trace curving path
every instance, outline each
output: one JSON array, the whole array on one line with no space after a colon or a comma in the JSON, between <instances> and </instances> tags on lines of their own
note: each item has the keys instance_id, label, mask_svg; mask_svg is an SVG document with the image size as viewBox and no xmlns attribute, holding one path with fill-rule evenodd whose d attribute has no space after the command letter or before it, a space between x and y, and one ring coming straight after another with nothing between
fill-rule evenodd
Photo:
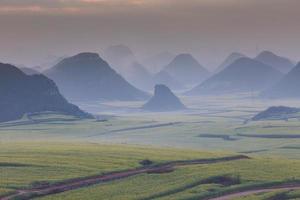
<instances>
[{"instance_id":1,"label":"curving path","mask_svg":"<svg viewBox=\"0 0 300 200\"><path fill-rule=\"evenodd\" d=\"M247 191L237 192L225 195L220 197L208 199L211 200L231 200L235 198L243 197L256 194L267 192L283 191L296 190L300 190L300 183L298 184L286 184L279 186L270 187L257 189L252 189Z\"/></svg>"},{"instance_id":2,"label":"curving path","mask_svg":"<svg viewBox=\"0 0 300 200\"><path fill-rule=\"evenodd\" d=\"M183 160L167 162L165 163L152 166L136 168L122 171L118 172L114 172L102 175L95 176L78 179L69 180L55 185L51 185L38 188L30 189L22 189L15 191L15 193L7 196L1 197L0 200L4 200L21 199L23 200L30 199L37 197L49 195L63 192L80 188L92 185L115 180L119 179L123 179L132 176L145 173L160 173L173 171L175 167L188 165L201 164L211 164L221 162L225 162L244 159L249 159L249 157L242 155L238 155L236 156L225 157L219 158L206 159L190 160Z\"/></svg>"}]
</instances>

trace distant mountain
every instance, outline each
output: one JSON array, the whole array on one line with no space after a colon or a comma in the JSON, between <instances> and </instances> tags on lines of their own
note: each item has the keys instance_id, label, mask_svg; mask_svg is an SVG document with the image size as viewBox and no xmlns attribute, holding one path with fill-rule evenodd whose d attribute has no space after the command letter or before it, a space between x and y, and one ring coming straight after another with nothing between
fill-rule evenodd
<instances>
[{"instance_id":1,"label":"distant mountain","mask_svg":"<svg viewBox=\"0 0 300 200\"><path fill-rule=\"evenodd\" d=\"M133 62L129 69L130 71L126 77L127 80L136 87L142 90L144 90L148 91L152 89L153 89L154 85L153 75L143 66L140 64L136 62Z\"/></svg>"},{"instance_id":2,"label":"distant mountain","mask_svg":"<svg viewBox=\"0 0 300 200\"><path fill-rule=\"evenodd\" d=\"M160 112L167 111L173 111L186 109L186 108L182 103L178 97L176 97L168 87L164 85L156 85L155 88L154 95L142 108L145 110Z\"/></svg>"},{"instance_id":3,"label":"distant mountain","mask_svg":"<svg viewBox=\"0 0 300 200\"><path fill-rule=\"evenodd\" d=\"M64 59L52 68L46 71L45 74L56 82L63 94L70 100L141 100L147 98L147 94L137 89L130 84L110 67L107 62L100 58L98 54L94 53L80 53L80 54Z\"/></svg>"},{"instance_id":4,"label":"distant mountain","mask_svg":"<svg viewBox=\"0 0 300 200\"><path fill-rule=\"evenodd\" d=\"M145 67L140 64L136 62L130 66L129 71L129 72L126 77L127 80L136 87L142 90L148 91L153 90L154 86L157 84L163 84L167 85L173 89L176 90L181 90L185 88L183 84L182 84L167 73L168 72L162 71L160 72L155 74L151 74Z\"/></svg>"},{"instance_id":5,"label":"distant mountain","mask_svg":"<svg viewBox=\"0 0 300 200\"><path fill-rule=\"evenodd\" d=\"M215 71L215 73L217 73L221 71L233 63L237 60L244 57L248 57L240 53L234 52L228 56Z\"/></svg>"},{"instance_id":6,"label":"distant mountain","mask_svg":"<svg viewBox=\"0 0 300 200\"><path fill-rule=\"evenodd\" d=\"M152 90L155 84L165 84L172 88L176 90L184 88L182 83L176 80L167 73L166 72L160 73L151 74L140 62L138 62L136 57L132 51L128 46L122 45L114 45L105 49L104 53L105 57L112 66L113 70L114 69L130 82L131 84L140 89L150 91L148 90Z\"/></svg>"},{"instance_id":7,"label":"distant mountain","mask_svg":"<svg viewBox=\"0 0 300 200\"><path fill-rule=\"evenodd\" d=\"M4 64L0 63L0 111L1 109L0 118L0 122L20 119L24 114L29 113L49 111L61 112L65 114L76 116L82 118L91 118L92 116L82 111L76 106L68 102L60 93L57 87L54 82L43 75L35 75L29 76L24 73L16 67L8 64Z\"/></svg>"},{"instance_id":8,"label":"distant mountain","mask_svg":"<svg viewBox=\"0 0 300 200\"><path fill-rule=\"evenodd\" d=\"M40 73L49 69L60 62L61 61L66 57L68 56L55 56L51 55L53 56L47 56L44 61L44 62L41 63L35 66L30 67L30 69L32 69ZM24 67L23 65L22 67Z\"/></svg>"},{"instance_id":9,"label":"distant mountain","mask_svg":"<svg viewBox=\"0 0 300 200\"><path fill-rule=\"evenodd\" d=\"M185 89L185 86L181 83L168 74L166 71L160 71L160 72L153 75L153 80L155 84L161 84L165 85L173 90L181 90Z\"/></svg>"},{"instance_id":10,"label":"distant mountain","mask_svg":"<svg viewBox=\"0 0 300 200\"><path fill-rule=\"evenodd\" d=\"M127 74L129 69L132 64L133 63L137 62L137 59L134 54L130 48L124 45L114 45L105 49L104 53L104 57L108 62L111 66L111 67L124 76L125 75Z\"/></svg>"},{"instance_id":11,"label":"distant mountain","mask_svg":"<svg viewBox=\"0 0 300 200\"><path fill-rule=\"evenodd\" d=\"M113 69L114 69L124 77L125 79L136 87L143 90L150 90L153 88L154 84L152 79L152 75L147 69L147 68L140 63L130 48L124 45L115 45L107 48L104 52L104 56L107 60Z\"/></svg>"},{"instance_id":12,"label":"distant mountain","mask_svg":"<svg viewBox=\"0 0 300 200\"><path fill-rule=\"evenodd\" d=\"M297 65L277 83L276 84L265 91L263 91L261 95L262 97L275 98L300 98L300 92L299 88L300 84L300 63Z\"/></svg>"},{"instance_id":13,"label":"distant mountain","mask_svg":"<svg viewBox=\"0 0 300 200\"><path fill-rule=\"evenodd\" d=\"M283 73L287 73L288 72L295 66L294 63L287 58L276 55L273 53L269 51L264 51L260 53L255 59L267 65L271 66L280 71Z\"/></svg>"},{"instance_id":14,"label":"distant mountain","mask_svg":"<svg viewBox=\"0 0 300 200\"><path fill-rule=\"evenodd\" d=\"M208 77L210 73L202 66L198 63L198 62L192 55L188 54L179 54L162 70L165 71L175 78L177 80L182 83L186 85L192 85L201 83L204 79Z\"/></svg>"},{"instance_id":15,"label":"distant mountain","mask_svg":"<svg viewBox=\"0 0 300 200\"><path fill-rule=\"evenodd\" d=\"M40 72L32 68L24 67L19 67L20 70L26 74L29 75L42 74Z\"/></svg>"},{"instance_id":16,"label":"distant mountain","mask_svg":"<svg viewBox=\"0 0 300 200\"><path fill-rule=\"evenodd\" d=\"M175 55L167 51L154 55L144 59L143 62L143 63L147 68L150 72L154 73L158 73L160 71L167 65L175 58Z\"/></svg>"},{"instance_id":17,"label":"distant mountain","mask_svg":"<svg viewBox=\"0 0 300 200\"><path fill-rule=\"evenodd\" d=\"M190 91L185 94L190 95L223 94L227 94L243 92L260 91L265 89L269 87L277 81L283 76L281 72L271 67L255 60L248 58L240 58L220 72L214 75L199 85L194 88Z\"/></svg>"},{"instance_id":18,"label":"distant mountain","mask_svg":"<svg viewBox=\"0 0 300 200\"><path fill-rule=\"evenodd\" d=\"M111 57L111 58L115 59L119 59L130 58L134 57L134 55L132 51L128 46L121 44L117 45L115 45L109 46L109 47L105 49L105 56Z\"/></svg>"},{"instance_id":19,"label":"distant mountain","mask_svg":"<svg viewBox=\"0 0 300 200\"><path fill-rule=\"evenodd\" d=\"M295 108L283 106L280 106L276 107L271 107L259 113L252 118L253 121L265 120L280 119L288 119L292 115L300 112L300 110L299 108Z\"/></svg>"}]
</instances>

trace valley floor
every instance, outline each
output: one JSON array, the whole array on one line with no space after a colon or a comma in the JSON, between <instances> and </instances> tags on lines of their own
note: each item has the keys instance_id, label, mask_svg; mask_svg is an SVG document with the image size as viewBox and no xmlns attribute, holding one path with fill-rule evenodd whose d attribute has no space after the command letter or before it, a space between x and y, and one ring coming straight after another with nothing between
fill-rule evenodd
<instances>
[{"instance_id":1,"label":"valley floor","mask_svg":"<svg viewBox=\"0 0 300 200\"><path fill-rule=\"evenodd\" d=\"M253 115L271 105L286 105L300 107L299 103L294 101L264 101L240 97L227 97L192 99L183 99L190 109L186 112L174 113L145 113L139 110L140 102L81 103L81 107L96 113L98 107L105 111L97 120L82 120L58 114L48 113L27 117L17 121L0 124L0 199L13 199L19 197L11 194L19 194L22 198L29 199L36 195L41 199L130 199L208 199L233 193L238 195L230 197L237 199L270 199L274 197L284 199L294 199L299 198L300 164L300 129L299 118L256 122L248 121ZM209 161L241 155L245 159L223 160L216 162ZM128 176L119 176L121 172L131 172L138 169L143 170ZM64 188L60 186L65 186L73 182L78 183L86 183ZM103 180L106 175L111 173L116 176ZM178 165L172 165L178 161L190 164ZM240 191L255 191L259 192L250 192L240 195ZM42 196L46 189L49 194Z\"/></svg>"}]
</instances>

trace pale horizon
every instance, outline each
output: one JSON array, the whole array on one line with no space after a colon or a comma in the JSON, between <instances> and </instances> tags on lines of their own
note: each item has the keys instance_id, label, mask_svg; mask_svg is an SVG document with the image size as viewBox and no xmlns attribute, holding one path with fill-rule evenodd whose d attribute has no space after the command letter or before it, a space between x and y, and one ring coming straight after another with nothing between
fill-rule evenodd
<instances>
[{"instance_id":1,"label":"pale horizon","mask_svg":"<svg viewBox=\"0 0 300 200\"><path fill-rule=\"evenodd\" d=\"M215 68L232 52L239 52L253 57L262 50L269 50L279 55L287 57L298 62L299 58L298 53L300 29L298 25L300 18L298 11L300 2L295 0L267 0L263 1L255 0L190 0L186 1L172 0L163 1L155 0L49 0L42 1L32 0L5 0L0 2L0 21L1 31L0 42L2 47L0 51L0 61L24 65L31 67L47 62L54 57L69 56L82 52L96 52L102 55L105 48L111 45L124 44L131 48L140 60L165 51L176 54L183 53L190 53L195 56L202 65L211 70Z\"/></svg>"}]
</instances>

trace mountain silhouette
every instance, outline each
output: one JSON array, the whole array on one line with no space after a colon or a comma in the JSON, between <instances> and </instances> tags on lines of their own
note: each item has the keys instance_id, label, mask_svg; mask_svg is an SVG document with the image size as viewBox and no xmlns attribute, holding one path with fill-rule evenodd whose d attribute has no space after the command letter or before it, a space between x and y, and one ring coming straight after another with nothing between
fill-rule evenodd
<instances>
[{"instance_id":1,"label":"mountain silhouette","mask_svg":"<svg viewBox=\"0 0 300 200\"><path fill-rule=\"evenodd\" d=\"M54 82L43 75L27 75L19 69L13 65L0 63L0 92L1 96L0 103L0 122L20 119L23 115L27 113L31 113L49 111L53 111L75 116L83 118L91 118L92 116L82 111L76 106L68 102L60 93L57 87Z\"/></svg>"},{"instance_id":2,"label":"mountain silhouette","mask_svg":"<svg viewBox=\"0 0 300 200\"><path fill-rule=\"evenodd\" d=\"M154 95L142 108L145 110L160 112L167 111L171 111L182 110L186 108L182 103L178 97L174 95L170 89L167 86L163 85L156 85L155 88Z\"/></svg>"},{"instance_id":3,"label":"mountain silhouette","mask_svg":"<svg viewBox=\"0 0 300 200\"><path fill-rule=\"evenodd\" d=\"M255 60L248 58L240 58L220 72L216 74L191 90L186 93L188 95L226 94L245 92L260 91L266 89L277 81L283 76L281 72L271 67Z\"/></svg>"},{"instance_id":4,"label":"mountain silhouette","mask_svg":"<svg viewBox=\"0 0 300 200\"><path fill-rule=\"evenodd\" d=\"M264 51L260 53L255 59L267 65L271 66L280 71L284 73L286 73L288 72L295 66L292 61L291 61L287 58L276 55L273 53L269 51Z\"/></svg>"},{"instance_id":5,"label":"mountain silhouette","mask_svg":"<svg viewBox=\"0 0 300 200\"><path fill-rule=\"evenodd\" d=\"M299 88L300 84L300 62L277 83L276 84L265 91L262 92L261 96L271 98L300 98L300 92Z\"/></svg>"},{"instance_id":6,"label":"mountain silhouette","mask_svg":"<svg viewBox=\"0 0 300 200\"><path fill-rule=\"evenodd\" d=\"M163 70L165 71L172 76L177 80L182 83L186 85L192 85L201 83L203 80L209 76L209 72L202 66L198 63L198 62L192 55L188 54L178 54Z\"/></svg>"},{"instance_id":7,"label":"mountain silhouette","mask_svg":"<svg viewBox=\"0 0 300 200\"><path fill-rule=\"evenodd\" d=\"M94 53L80 53L80 54L64 59L52 68L46 71L45 74L56 82L62 93L70 100L92 100L90 101L99 100L140 100L148 98L148 94L141 91L131 85L121 76L110 67L107 62L100 58L98 54Z\"/></svg>"},{"instance_id":8,"label":"mountain silhouette","mask_svg":"<svg viewBox=\"0 0 300 200\"><path fill-rule=\"evenodd\" d=\"M237 60L244 57L248 57L240 53L234 52L228 56L215 71L215 73L217 73L221 71L233 63Z\"/></svg>"}]
</instances>

